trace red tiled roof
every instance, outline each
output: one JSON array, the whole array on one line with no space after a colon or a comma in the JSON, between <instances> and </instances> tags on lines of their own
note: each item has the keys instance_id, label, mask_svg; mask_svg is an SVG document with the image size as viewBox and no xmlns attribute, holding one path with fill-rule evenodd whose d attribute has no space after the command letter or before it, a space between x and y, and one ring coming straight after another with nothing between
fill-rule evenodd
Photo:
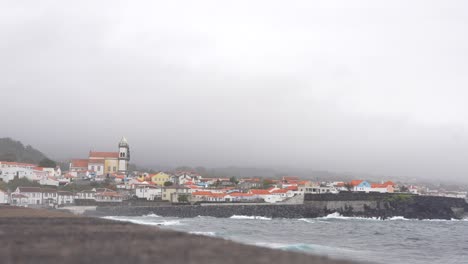
<instances>
[{"instance_id":1,"label":"red tiled roof","mask_svg":"<svg viewBox=\"0 0 468 264\"><path fill-rule=\"evenodd\" d=\"M395 183L391 181L386 181L388 182L383 183L383 185L387 186L392 185L390 186L395 186Z\"/></svg>"},{"instance_id":2,"label":"red tiled roof","mask_svg":"<svg viewBox=\"0 0 468 264\"><path fill-rule=\"evenodd\" d=\"M284 189L288 190L297 191L298 189L298 187L296 186L289 186Z\"/></svg>"},{"instance_id":3,"label":"red tiled roof","mask_svg":"<svg viewBox=\"0 0 468 264\"><path fill-rule=\"evenodd\" d=\"M363 182L363 180L353 180L349 183L353 186L358 186L359 184Z\"/></svg>"},{"instance_id":4,"label":"red tiled roof","mask_svg":"<svg viewBox=\"0 0 468 264\"><path fill-rule=\"evenodd\" d=\"M233 193L229 194L230 196L237 197L249 197L253 196L253 194L245 193Z\"/></svg>"},{"instance_id":5,"label":"red tiled roof","mask_svg":"<svg viewBox=\"0 0 468 264\"><path fill-rule=\"evenodd\" d=\"M267 190L259 189L252 189L249 191L253 194L258 195L268 195L271 193Z\"/></svg>"},{"instance_id":6,"label":"red tiled roof","mask_svg":"<svg viewBox=\"0 0 468 264\"><path fill-rule=\"evenodd\" d=\"M87 168L88 166L88 160L86 159L75 159L71 161L71 167L78 167L82 168L83 167Z\"/></svg>"},{"instance_id":7,"label":"red tiled roof","mask_svg":"<svg viewBox=\"0 0 468 264\"><path fill-rule=\"evenodd\" d=\"M89 156L90 160L92 158L117 158L119 157L119 153L117 152L96 152L90 151Z\"/></svg>"}]
</instances>

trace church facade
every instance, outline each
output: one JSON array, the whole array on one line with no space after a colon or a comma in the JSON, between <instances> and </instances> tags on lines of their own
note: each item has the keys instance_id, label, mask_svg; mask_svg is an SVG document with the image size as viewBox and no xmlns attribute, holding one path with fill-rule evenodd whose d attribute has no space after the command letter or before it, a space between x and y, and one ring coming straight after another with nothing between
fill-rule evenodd
<instances>
[{"instance_id":1,"label":"church facade","mask_svg":"<svg viewBox=\"0 0 468 264\"><path fill-rule=\"evenodd\" d=\"M70 172L87 172L93 176L98 176L116 174L122 174L126 175L128 172L128 166L130 159L130 148L127 140L124 136L119 143L117 152L106 152L90 151L87 159L75 159L71 161L70 166Z\"/></svg>"}]
</instances>

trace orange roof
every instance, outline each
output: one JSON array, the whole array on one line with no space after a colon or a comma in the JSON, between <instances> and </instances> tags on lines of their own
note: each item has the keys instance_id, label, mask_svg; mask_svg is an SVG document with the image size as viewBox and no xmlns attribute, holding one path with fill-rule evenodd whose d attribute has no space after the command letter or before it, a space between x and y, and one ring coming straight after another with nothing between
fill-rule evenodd
<instances>
[{"instance_id":1,"label":"orange roof","mask_svg":"<svg viewBox=\"0 0 468 264\"><path fill-rule=\"evenodd\" d=\"M349 183L353 186L358 186L359 184L363 182L363 180L353 180Z\"/></svg>"},{"instance_id":2,"label":"orange roof","mask_svg":"<svg viewBox=\"0 0 468 264\"><path fill-rule=\"evenodd\" d=\"M86 167L87 169L88 165L88 160L84 159L76 159L71 161L71 167Z\"/></svg>"},{"instance_id":3,"label":"orange roof","mask_svg":"<svg viewBox=\"0 0 468 264\"><path fill-rule=\"evenodd\" d=\"M297 191L298 189L298 187L296 186L289 186L284 189L288 190Z\"/></svg>"},{"instance_id":4,"label":"orange roof","mask_svg":"<svg viewBox=\"0 0 468 264\"><path fill-rule=\"evenodd\" d=\"M228 195L236 197L242 197L253 196L253 194L245 193L232 193Z\"/></svg>"},{"instance_id":5,"label":"orange roof","mask_svg":"<svg viewBox=\"0 0 468 264\"><path fill-rule=\"evenodd\" d=\"M257 195L267 195L271 193L267 190L259 189L252 189L251 188L250 193Z\"/></svg>"},{"instance_id":6,"label":"orange roof","mask_svg":"<svg viewBox=\"0 0 468 264\"><path fill-rule=\"evenodd\" d=\"M117 152L96 152L90 151L89 156L91 158L117 158L119 157L119 153Z\"/></svg>"},{"instance_id":7,"label":"orange roof","mask_svg":"<svg viewBox=\"0 0 468 264\"><path fill-rule=\"evenodd\" d=\"M392 185L390 186L395 186L395 183L391 181L386 181L388 182L383 183L383 185L387 186Z\"/></svg>"},{"instance_id":8,"label":"orange roof","mask_svg":"<svg viewBox=\"0 0 468 264\"><path fill-rule=\"evenodd\" d=\"M345 185L345 183L343 182L339 182L334 186L340 187L344 187Z\"/></svg>"}]
</instances>

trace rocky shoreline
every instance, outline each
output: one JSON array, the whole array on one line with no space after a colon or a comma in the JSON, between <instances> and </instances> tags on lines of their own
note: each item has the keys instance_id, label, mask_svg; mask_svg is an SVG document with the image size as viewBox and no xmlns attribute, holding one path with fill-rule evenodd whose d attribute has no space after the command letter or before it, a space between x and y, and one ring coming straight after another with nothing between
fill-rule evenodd
<instances>
[{"instance_id":1,"label":"rocky shoreline","mask_svg":"<svg viewBox=\"0 0 468 264\"><path fill-rule=\"evenodd\" d=\"M189 234L174 231L162 230L156 227L145 226L122 222L95 218L76 216L63 212L14 207L0 206L0 259L2 264L35 263L61 263L133 263L212 264L263 263L267 264L284 263L343 264L352 262L332 260L323 257L245 245L222 239Z\"/></svg>"},{"instance_id":2,"label":"rocky shoreline","mask_svg":"<svg viewBox=\"0 0 468 264\"><path fill-rule=\"evenodd\" d=\"M97 207L95 211L87 211L85 215L94 216L138 216L152 214L168 217L195 217L200 216L223 217L227 218L235 215L258 216L276 218L309 218L322 217L337 212L344 216L373 217L384 219L399 216L411 219L462 219L468 211L468 205L464 199L424 196L402 195L378 195L346 194L344 195L317 195L305 198L304 204L292 205L259 204L251 205L188 205L166 206L113 206Z\"/></svg>"}]
</instances>

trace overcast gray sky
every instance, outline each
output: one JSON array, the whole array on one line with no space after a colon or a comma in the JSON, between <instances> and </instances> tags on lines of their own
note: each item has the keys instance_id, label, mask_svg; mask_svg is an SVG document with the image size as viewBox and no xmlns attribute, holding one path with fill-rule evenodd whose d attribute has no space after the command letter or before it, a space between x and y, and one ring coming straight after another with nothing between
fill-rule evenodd
<instances>
[{"instance_id":1,"label":"overcast gray sky","mask_svg":"<svg viewBox=\"0 0 468 264\"><path fill-rule=\"evenodd\" d=\"M461 179L468 179L468 15L468 1L349 1L271 1L202 1L6 1L0 1L0 72L1 119L0 136L8 136L33 145L54 158L85 157L89 149L113 151L122 134L127 137L132 147L133 161L138 164L271 167L285 166L337 171L350 171L387 175Z\"/></svg>"}]
</instances>

